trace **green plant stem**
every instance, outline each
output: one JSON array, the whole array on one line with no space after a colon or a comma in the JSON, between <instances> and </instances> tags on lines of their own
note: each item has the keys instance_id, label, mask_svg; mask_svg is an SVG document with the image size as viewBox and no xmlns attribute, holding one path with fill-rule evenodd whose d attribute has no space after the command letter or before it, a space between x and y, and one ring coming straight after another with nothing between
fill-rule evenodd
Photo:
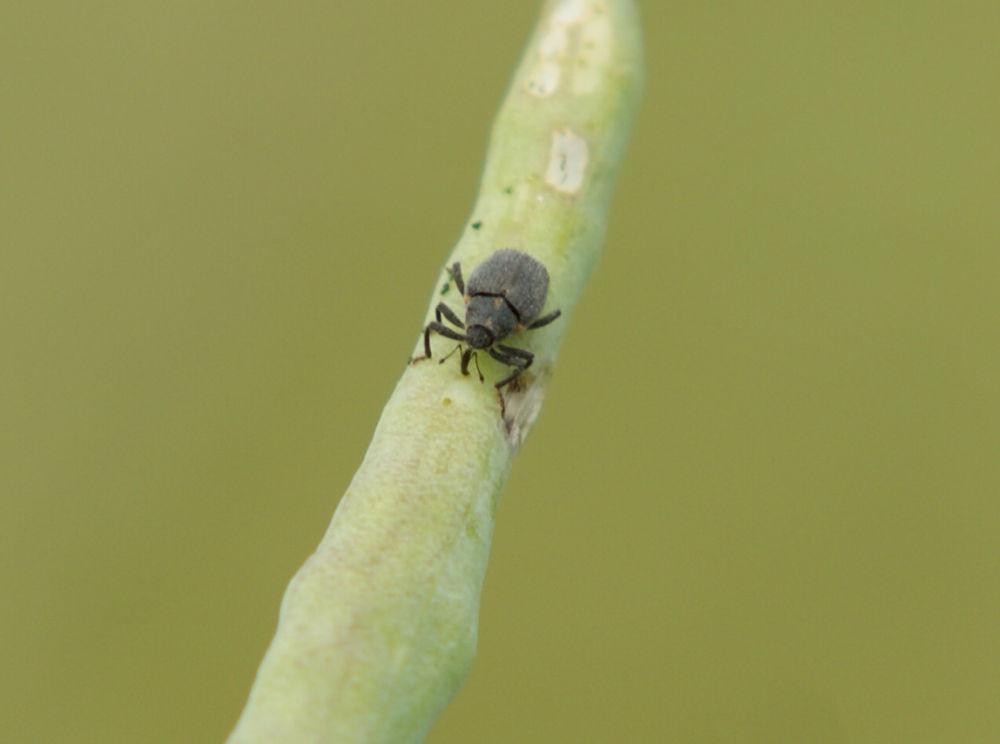
<instances>
[{"instance_id":1,"label":"green plant stem","mask_svg":"<svg viewBox=\"0 0 1000 744\"><path fill-rule=\"evenodd\" d=\"M601 248L612 189L641 88L641 38L632 0L560 0L547 3L493 127L480 193L463 235L445 265L459 260L468 272L498 247L516 247L540 259L551 273L547 309L562 308L564 317L522 341L537 357L521 390L509 394L503 418L493 386L460 376L454 366L427 361L407 367L383 412L366 455L319 546L292 580L283 599L277 632L259 670L244 711L229 740L231 744L329 742L419 742L466 678L475 652L479 601L499 497L514 455L538 413L547 379L572 310ZM490 359L480 359L489 381L500 379L505 369ZM441 299L440 288L447 279L443 267L424 322ZM445 340L436 338L437 353L450 350ZM419 339L413 354L423 353Z\"/></svg>"}]
</instances>

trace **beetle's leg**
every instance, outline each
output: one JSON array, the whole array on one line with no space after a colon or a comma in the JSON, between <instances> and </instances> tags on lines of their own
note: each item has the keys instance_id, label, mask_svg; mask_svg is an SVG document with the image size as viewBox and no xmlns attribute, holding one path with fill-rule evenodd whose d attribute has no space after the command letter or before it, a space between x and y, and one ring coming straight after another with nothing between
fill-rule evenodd
<instances>
[{"instance_id":1,"label":"beetle's leg","mask_svg":"<svg viewBox=\"0 0 1000 744\"><path fill-rule=\"evenodd\" d=\"M561 316L561 310L557 310L534 321L527 326L527 330L539 328L549 324Z\"/></svg>"},{"instance_id":2,"label":"beetle's leg","mask_svg":"<svg viewBox=\"0 0 1000 744\"><path fill-rule=\"evenodd\" d=\"M487 351L494 359L510 366L515 367L515 370L507 377L495 384L495 388L498 390L508 385L518 378L522 372L532 365L534 354L528 351L502 345L498 345L496 349L492 347Z\"/></svg>"},{"instance_id":3,"label":"beetle's leg","mask_svg":"<svg viewBox=\"0 0 1000 744\"><path fill-rule=\"evenodd\" d=\"M535 357L534 353L526 350L499 344L494 345L502 354L511 357L517 357L525 361L521 363L513 362L514 364L518 364L526 369L531 365ZM511 362L506 363L511 364Z\"/></svg>"},{"instance_id":4,"label":"beetle's leg","mask_svg":"<svg viewBox=\"0 0 1000 744\"><path fill-rule=\"evenodd\" d=\"M435 313L436 320L439 324L443 316L453 324L461 328L465 328L464 324L453 310L448 305L442 302L436 306Z\"/></svg>"},{"instance_id":5,"label":"beetle's leg","mask_svg":"<svg viewBox=\"0 0 1000 744\"><path fill-rule=\"evenodd\" d=\"M430 322L426 327L424 331L424 342L425 356L412 359L410 363L414 363L426 359L432 358L430 343L430 334L432 331L451 339L458 341L466 341L466 337L438 322Z\"/></svg>"},{"instance_id":6,"label":"beetle's leg","mask_svg":"<svg viewBox=\"0 0 1000 744\"><path fill-rule=\"evenodd\" d=\"M454 281L460 293L463 295L465 294L465 286L461 271L460 264L459 262L455 262L451 268L447 270Z\"/></svg>"},{"instance_id":7,"label":"beetle's leg","mask_svg":"<svg viewBox=\"0 0 1000 744\"><path fill-rule=\"evenodd\" d=\"M488 353L495 359L503 363L515 367L514 371L507 377L495 384L501 408L501 419L506 417L506 402L502 392L502 388L514 382L522 373L526 369L531 366L534 359L534 354L526 350L500 345L488 349Z\"/></svg>"},{"instance_id":8,"label":"beetle's leg","mask_svg":"<svg viewBox=\"0 0 1000 744\"><path fill-rule=\"evenodd\" d=\"M521 367L516 367L512 373L502 380L496 383L495 388L500 391L505 386L509 385L515 381L520 376L525 369Z\"/></svg>"},{"instance_id":9,"label":"beetle's leg","mask_svg":"<svg viewBox=\"0 0 1000 744\"><path fill-rule=\"evenodd\" d=\"M471 347L462 354L462 371L463 375L469 375L468 367L471 360L475 362L476 367L480 382L482 383L484 379L483 375L479 367L477 354Z\"/></svg>"}]
</instances>

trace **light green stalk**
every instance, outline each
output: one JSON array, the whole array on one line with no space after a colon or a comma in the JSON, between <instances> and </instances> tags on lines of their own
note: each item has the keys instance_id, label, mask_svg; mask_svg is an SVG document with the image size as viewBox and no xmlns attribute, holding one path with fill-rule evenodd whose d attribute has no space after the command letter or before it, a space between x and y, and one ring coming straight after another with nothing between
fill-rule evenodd
<instances>
[{"instance_id":1,"label":"light green stalk","mask_svg":"<svg viewBox=\"0 0 1000 744\"><path fill-rule=\"evenodd\" d=\"M407 368L383 412L366 455L317 550L294 577L283 599L279 624L230 743L419 742L464 681L475 653L479 600L499 497L514 455L539 411L545 384L573 308L602 245L611 192L641 88L641 38L632 0L562 0L547 2L494 125L480 193L464 233L445 265L459 260L468 272L499 247L516 247L545 263L551 279L546 311L560 307L565 315L549 326L513 340L537 354L523 389L509 394L504 418L492 385L506 370L480 354L487 385L459 374L457 360L443 367L429 360ZM456 292L439 294L447 279L443 269L424 321L443 298L461 311ZM451 350L451 342L435 337L435 355Z\"/></svg>"}]
</instances>

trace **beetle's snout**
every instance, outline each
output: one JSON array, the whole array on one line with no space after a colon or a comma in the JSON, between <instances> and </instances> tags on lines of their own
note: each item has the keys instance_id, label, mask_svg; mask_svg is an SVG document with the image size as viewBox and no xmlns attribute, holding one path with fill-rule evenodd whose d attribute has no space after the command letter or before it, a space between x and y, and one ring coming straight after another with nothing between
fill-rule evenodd
<instances>
[{"instance_id":1,"label":"beetle's snout","mask_svg":"<svg viewBox=\"0 0 1000 744\"><path fill-rule=\"evenodd\" d=\"M488 329L481 325L473 325L467 329L467 341L470 346L477 349L485 349L492 345L495 339L493 335Z\"/></svg>"}]
</instances>

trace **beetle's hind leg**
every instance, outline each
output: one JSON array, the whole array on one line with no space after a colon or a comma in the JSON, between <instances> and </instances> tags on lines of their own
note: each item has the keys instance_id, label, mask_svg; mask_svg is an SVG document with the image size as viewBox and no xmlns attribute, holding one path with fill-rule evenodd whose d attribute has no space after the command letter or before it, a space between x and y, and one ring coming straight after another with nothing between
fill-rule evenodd
<instances>
[{"instance_id":1,"label":"beetle's hind leg","mask_svg":"<svg viewBox=\"0 0 1000 744\"><path fill-rule=\"evenodd\" d=\"M540 328L552 322L561 316L561 310L558 309L547 315L537 319L528 325L526 329L529 330Z\"/></svg>"},{"instance_id":2,"label":"beetle's hind leg","mask_svg":"<svg viewBox=\"0 0 1000 744\"><path fill-rule=\"evenodd\" d=\"M461 294L465 295L465 286L459 262L455 262L447 271L455 282L456 286Z\"/></svg>"}]
</instances>

